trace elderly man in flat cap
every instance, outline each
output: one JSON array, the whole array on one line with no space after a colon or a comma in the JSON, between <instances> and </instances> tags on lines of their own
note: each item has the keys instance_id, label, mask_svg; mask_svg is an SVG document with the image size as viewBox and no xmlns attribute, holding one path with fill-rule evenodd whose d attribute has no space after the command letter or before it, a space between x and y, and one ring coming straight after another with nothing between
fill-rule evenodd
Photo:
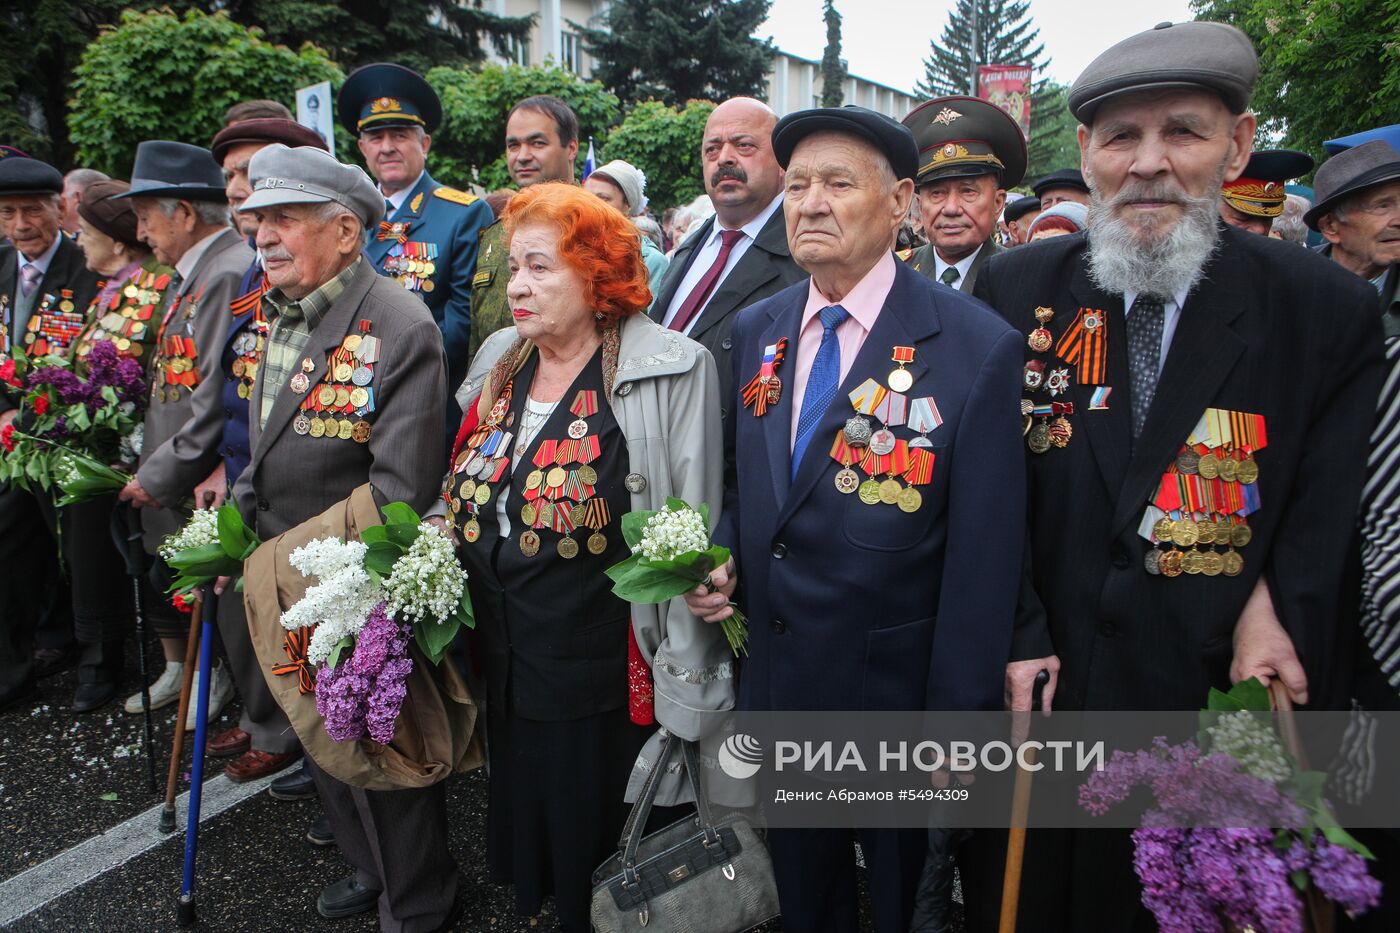
<instances>
[{"instance_id":1,"label":"elderly man in flat cap","mask_svg":"<svg viewBox=\"0 0 1400 933\"><path fill-rule=\"evenodd\" d=\"M0 348L6 356L24 348L31 321L38 323L46 316L74 315L78 323L97 290L97 276L86 268L82 250L60 230L63 178L57 170L42 161L20 157L0 158L0 230L9 241L0 246ZM33 543L48 536L35 498L24 490L8 486L0 491L0 626L0 710L25 701L34 694L36 677L51 673L72 659L73 634L67 589L61 585L56 562ZM16 415L16 401L0 395L0 425L10 424Z\"/></svg>"},{"instance_id":2,"label":"elderly man in flat cap","mask_svg":"<svg viewBox=\"0 0 1400 933\"><path fill-rule=\"evenodd\" d=\"M197 487L219 463L221 370L216 350L226 325L225 313L253 253L231 227L222 173L207 149L179 142L154 140L138 145L130 190L116 197L130 200L138 221L138 233L151 247L157 261L176 270L163 301L146 324L156 329L155 351L149 365L151 396L144 423L144 439L137 474L119 494L119 499L141 510L144 548L155 558L149 575L154 595L143 602L164 649L167 666L151 687L151 704L161 707L179 698L188 622L170 609L166 593L171 574L156 552L166 536L178 530L188 518ZM210 680L209 719L214 719L232 694L232 683L224 666L217 666ZM185 728L193 729L196 714L192 703Z\"/></svg>"},{"instance_id":3,"label":"elderly man in flat cap","mask_svg":"<svg viewBox=\"0 0 1400 933\"><path fill-rule=\"evenodd\" d=\"M998 219L1005 204L1007 189L1021 183L1028 160L1025 139L1017 123L1001 109L978 98L956 96L931 99L910 112L902 122L912 130L919 148L917 195L927 244L900 256L929 278L970 294L986 261L1001 249L995 238Z\"/></svg>"},{"instance_id":4,"label":"elderly man in flat cap","mask_svg":"<svg viewBox=\"0 0 1400 933\"><path fill-rule=\"evenodd\" d=\"M355 489L369 482L380 505L402 500L423 514L437 496L444 450L446 371L441 334L424 303L376 270L361 254L367 231L376 230L383 214L383 197L361 168L341 164L320 149L272 144L253 155L249 171L252 191L239 210L254 213L270 289L261 298L271 327L252 393L249 420L251 460L234 485L233 497L245 519L264 541L281 534L348 498ZM317 909L327 918L346 917L379 907L380 928L390 932L448 929L456 913L457 869L446 845L446 799L443 785L389 792L354 789L315 767L312 771L338 845L355 874L324 888ZM352 354L364 346L354 366L331 366L331 354ZM317 401L327 389L341 400L328 407Z\"/></svg>"},{"instance_id":5,"label":"elderly man in flat cap","mask_svg":"<svg viewBox=\"0 0 1400 933\"><path fill-rule=\"evenodd\" d=\"M858 107L801 111L779 120L773 134L774 155L785 170L784 212L791 255L811 277L741 311L733 330L734 414L725 421L727 455L738 482L729 486L717 537L741 557L713 575L719 592L690 594L691 610L712 621L727 615L726 598L743 580L750 638L737 705L744 710L979 710L999 708L1024 540L1024 473L1017 406L1021 338L987 308L896 261L891 251L913 194L920 158L911 132L889 118ZM925 852L925 831L918 829L773 830L769 833L785 930L856 930L856 869L852 842L859 839L869 873L874 930L906 933ZM760 406L751 391L762 371L771 375ZM881 594L878 607L860 605L860 594ZM908 465L897 479L889 475L894 461Z\"/></svg>"},{"instance_id":6,"label":"elderly man in flat cap","mask_svg":"<svg viewBox=\"0 0 1400 933\"><path fill-rule=\"evenodd\" d=\"M1218 211L1221 187L1244 170L1257 123L1248 108L1258 63L1248 37L1228 24L1196 22L1161 26L1117 43L1089 65L1068 94L1092 198L1088 236L1064 236L992 259L975 292L1025 335L1022 376L1028 432L1030 546L1005 690L1008 707L1029 710L1037 674L1047 672L1043 706L1087 710L1197 710L1213 688L1229 688L1233 670L1275 676L1318 709L1345 703L1353 626L1343 588L1381 372L1381 343L1373 292L1365 283L1295 247L1222 224ZM1020 909L1022 930L1127 931L1145 922L1127 834L1031 832ZM964 873L974 930L995 928L1003 855L996 852ZM1286 631L1240 618L1256 589L1271 597ZM1043 406L1070 404L1056 417Z\"/></svg>"},{"instance_id":7,"label":"elderly man in flat cap","mask_svg":"<svg viewBox=\"0 0 1400 933\"><path fill-rule=\"evenodd\" d=\"M283 769L300 754L300 747L285 715L273 698L262 675L248 635L241 595L218 599L218 621L225 652L243 707L239 723L210 739L207 748L213 757L232 758L223 771L234 782L252 781ZM251 458L248 440L249 404L265 346L268 327L260 299L267 287L261 256L255 256L240 280L217 348L222 375L221 390L222 431L218 447L221 458L214 472L199 486L197 499L207 491L219 505ZM255 215L238 210L252 192L247 175L252 156L272 143L326 148L319 134L293 121L279 118L255 118L232 124L216 135L210 145L212 157L221 165L226 181L225 195L239 232L252 242L259 228ZM309 776L301 779L303 785L311 785Z\"/></svg>"}]
</instances>

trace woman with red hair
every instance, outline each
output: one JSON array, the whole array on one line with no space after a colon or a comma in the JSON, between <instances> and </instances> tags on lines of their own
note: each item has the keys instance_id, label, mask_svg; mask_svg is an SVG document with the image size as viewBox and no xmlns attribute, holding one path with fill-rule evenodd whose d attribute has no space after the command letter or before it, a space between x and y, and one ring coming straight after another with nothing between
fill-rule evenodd
<instances>
[{"instance_id":1,"label":"woman with red hair","mask_svg":"<svg viewBox=\"0 0 1400 933\"><path fill-rule=\"evenodd\" d=\"M659 605L630 605L613 595L605 570L630 555L619 526L626 511L662 508L668 495L709 505L713 523L722 504L722 444L716 365L705 348L642 314L651 300L637 230L621 213L576 186L543 183L516 194L502 214L509 240L509 299L514 325L486 339L457 398L466 414L443 490L447 521L460 539L476 615L476 643L486 680L490 771L487 844L492 879L515 885L517 910L533 916L552 893L562 929L588 931L592 870L614 851L626 817L629 780L639 785L655 758L657 724L688 741L712 737L734 700L733 660L720 628L697 620L680 599ZM683 803L683 775L669 775L657 803Z\"/></svg>"}]
</instances>

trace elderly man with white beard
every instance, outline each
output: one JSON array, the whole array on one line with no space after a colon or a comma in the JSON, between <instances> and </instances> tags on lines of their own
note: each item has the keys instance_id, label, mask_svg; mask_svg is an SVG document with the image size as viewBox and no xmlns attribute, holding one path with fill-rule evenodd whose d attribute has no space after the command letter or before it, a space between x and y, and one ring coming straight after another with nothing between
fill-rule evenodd
<instances>
[{"instance_id":1,"label":"elderly man with white beard","mask_svg":"<svg viewBox=\"0 0 1400 933\"><path fill-rule=\"evenodd\" d=\"M1161 25L1117 44L1091 63L1068 93L1092 200L1088 234L1062 237L990 259L974 292L1027 336L1023 380L1028 465L1030 542L1005 689L1007 707L1028 711L1038 672L1049 672L1042 705L1071 710L1198 710L1212 688L1228 689L1232 670L1284 671L1301 661L1312 708L1334 708L1346 699L1344 676L1356 627L1343 591L1383 360L1373 289L1289 245L1224 226L1217 217L1221 185L1241 175L1257 125L1248 107L1258 63L1248 37L1223 23ZM1127 832L1031 832L1019 913L1025 930L1126 931L1146 922ZM971 929L995 929L1003 853L994 834L981 834L963 864ZM1270 596L1283 628L1239 619L1256 586Z\"/></svg>"}]
</instances>

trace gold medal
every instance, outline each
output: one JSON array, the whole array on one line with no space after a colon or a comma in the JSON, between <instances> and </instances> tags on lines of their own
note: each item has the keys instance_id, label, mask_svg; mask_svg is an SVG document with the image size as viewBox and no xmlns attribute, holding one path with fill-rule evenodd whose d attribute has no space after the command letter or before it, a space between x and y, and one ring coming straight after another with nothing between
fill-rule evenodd
<instances>
[{"instance_id":1,"label":"gold medal","mask_svg":"<svg viewBox=\"0 0 1400 933\"><path fill-rule=\"evenodd\" d=\"M326 384L322 384L319 388L317 394L317 400L322 406L329 407L334 404L336 396L335 388Z\"/></svg>"},{"instance_id":2,"label":"gold medal","mask_svg":"<svg viewBox=\"0 0 1400 933\"><path fill-rule=\"evenodd\" d=\"M354 368L349 363L341 362L334 367L333 378L339 382L346 382L350 380L353 374Z\"/></svg>"},{"instance_id":3,"label":"gold medal","mask_svg":"<svg viewBox=\"0 0 1400 933\"><path fill-rule=\"evenodd\" d=\"M1198 523L1198 544L1205 545L1209 545L1215 543L1216 539L1217 527L1214 522L1207 520Z\"/></svg>"},{"instance_id":4,"label":"gold medal","mask_svg":"<svg viewBox=\"0 0 1400 933\"><path fill-rule=\"evenodd\" d=\"M540 544L540 539L537 533L532 530L523 533L520 537L519 542L519 546L523 555L527 557L533 557L539 552Z\"/></svg>"},{"instance_id":5,"label":"gold medal","mask_svg":"<svg viewBox=\"0 0 1400 933\"><path fill-rule=\"evenodd\" d=\"M1220 470L1221 466L1220 461L1214 454L1208 453L1200 458L1198 465L1198 471L1201 476L1207 479L1217 479L1220 475Z\"/></svg>"},{"instance_id":6,"label":"gold medal","mask_svg":"<svg viewBox=\"0 0 1400 933\"><path fill-rule=\"evenodd\" d=\"M341 346L348 351L353 352L359 348L362 342L361 335L352 333L344 338Z\"/></svg>"},{"instance_id":7,"label":"gold medal","mask_svg":"<svg viewBox=\"0 0 1400 933\"><path fill-rule=\"evenodd\" d=\"M538 488L544 480L544 473L538 469L534 469L526 478L525 486L527 490L533 490Z\"/></svg>"},{"instance_id":8,"label":"gold medal","mask_svg":"<svg viewBox=\"0 0 1400 933\"><path fill-rule=\"evenodd\" d=\"M922 504L922 496L918 489L913 486L909 486L902 489L898 497L897 502L898 507L905 513L912 513L918 511Z\"/></svg>"},{"instance_id":9,"label":"gold medal","mask_svg":"<svg viewBox=\"0 0 1400 933\"><path fill-rule=\"evenodd\" d=\"M880 484L873 479L867 479L858 486L858 495L861 501L867 505L873 505L880 502L881 497Z\"/></svg>"},{"instance_id":10,"label":"gold medal","mask_svg":"<svg viewBox=\"0 0 1400 933\"><path fill-rule=\"evenodd\" d=\"M366 407L369 399L368 391L362 387L357 387L349 392L349 404L356 409L362 409Z\"/></svg>"},{"instance_id":11,"label":"gold medal","mask_svg":"<svg viewBox=\"0 0 1400 933\"><path fill-rule=\"evenodd\" d=\"M422 291L431 293L434 290L435 286L431 279L423 279L420 284Z\"/></svg>"},{"instance_id":12,"label":"gold medal","mask_svg":"<svg viewBox=\"0 0 1400 933\"><path fill-rule=\"evenodd\" d=\"M1238 464L1237 473L1237 479L1241 484L1250 485L1254 484L1259 479L1259 468L1257 462L1250 456L1248 456Z\"/></svg>"},{"instance_id":13,"label":"gold medal","mask_svg":"<svg viewBox=\"0 0 1400 933\"><path fill-rule=\"evenodd\" d=\"M473 495L473 501L478 505L484 505L489 501L491 494L491 487L483 483L477 487Z\"/></svg>"},{"instance_id":14,"label":"gold medal","mask_svg":"<svg viewBox=\"0 0 1400 933\"><path fill-rule=\"evenodd\" d=\"M350 407L350 399L351 393L347 386L342 385L335 388L335 396L334 407L343 410Z\"/></svg>"},{"instance_id":15,"label":"gold medal","mask_svg":"<svg viewBox=\"0 0 1400 933\"><path fill-rule=\"evenodd\" d=\"M1180 547L1190 547L1196 545L1199 539L1199 530L1196 522L1189 519L1184 519L1174 524L1172 538L1173 543Z\"/></svg>"},{"instance_id":16,"label":"gold medal","mask_svg":"<svg viewBox=\"0 0 1400 933\"><path fill-rule=\"evenodd\" d=\"M846 467L836 473L834 482L837 490L843 494L850 494L855 492L860 486L860 482L858 474L852 468Z\"/></svg>"},{"instance_id":17,"label":"gold medal","mask_svg":"<svg viewBox=\"0 0 1400 933\"><path fill-rule=\"evenodd\" d=\"M1169 578L1179 577L1182 573L1183 553L1172 549L1162 553L1159 563L1159 567L1162 575Z\"/></svg>"},{"instance_id":18,"label":"gold medal","mask_svg":"<svg viewBox=\"0 0 1400 933\"><path fill-rule=\"evenodd\" d=\"M899 482L893 479L886 479L879 484L879 496L881 503L895 505L899 500L900 494L903 488Z\"/></svg>"},{"instance_id":19,"label":"gold medal","mask_svg":"<svg viewBox=\"0 0 1400 933\"><path fill-rule=\"evenodd\" d=\"M572 537L566 536L559 540L556 549L560 557L567 560L576 557L579 552L579 545Z\"/></svg>"},{"instance_id":20,"label":"gold medal","mask_svg":"<svg viewBox=\"0 0 1400 933\"><path fill-rule=\"evenodd\" d=\"M520 515L523 523L527 526L534 526L538 514L534 505L529 502L522 506Z\"/></svg>"},{"instance_id":21,"label":"gold medal","mask_svg":"<svg viewBox=\"0 0 1400 933\"><path fill-rule=\"evenodd\" d=\"M604 535L600 532L596 532L588 538L587 545L589 552L594 555L599 555L603 554L607 547L607 541Z\"/></svg>"},{"instance_id":22,"label":"gold medal","mask_svg":"<svg viewBox=\"0 0 1400 933\"><path fill-rule=\"evenodd\" d=\"M310 358L304 358L300 365L302 372L308 374L314 370L315 365Z\"/></svg>"},{"instance_id":23,"label":"gold medal","mask_svg":"<svg viewBox=\"0 0 1400 933\"><path fill-rule=\"evenodd\" d=\"M1224 456L1220 462L1219 478L1227 482L1233 482L1237 481L1238 473L1238 461L1228 456Z\"/></svg>"},{"instance_id":24,"label":"gold medal","mask_svg":"<svg viewBox=\"0 0 1400 933\"><path fill-rule=\"evenodd\" d=\"M1029 448L1033 453L1042 454L1048 451L1052 445L1049 427L1042 421L1034 426L1030 431L1027 437L1027 443Z\"/></svg>"},{"instance_id":25,"label":"gold medal","mask_svg":"<svg viewBox=\"0 0 1400 933\"><path fill-rule=\"evenodd\" d=\"M1231 527L1230 543L1234 547L1239 548L1247 546L1252 541L1252 530L1247 524L1242 522Z\"/></svg>"},{"instance_id":26,"label":"gold medal","mask_svg":"<svg viewBox=\"0 0 1400 933\"><path fill-rule=\"evenodd\" d=\"M474 479L469 478L461 484L459 495L465 498L472 498L478 485Z\"/></svg>"},{"instance_id":27,"label":"gold medal","mask_svg":"<svg viewBox=\"0 0 1400 933\"><path fill-rule=\"evenodd\" d=\"M1202 554L1202 573L1212 577L1220 575L1223 571L1224 563L1222 556L1213 550Z\"/></svg>"},{"instance_id":28,"label":"gold medal","mask_svg":"<svg viewBox=\"0 0 1400 933\"><path fill-rule=\"evenodd\" d=\"M166 400L171 403L179 402L180 398L180 392L178 387L174 386L169 386L166 391Z\"/></svg>"},{"instance_id":29,"label":"gold medal","mask_svg":"<svg viewBox=\"0 0 1400 933\"><path fill-rule=\"evenodd\" d=\"M324 419L325 421L325 431L324 436L328 439L339 439L340 422L333 417L328 417Z\"/></svg>"},{"instance_id":30,"label":"gold medal","mask_svg":"<svg viewBox=\"0 0 1400 933\"><path fill-rule=\"evenodd\" d=\"M1193 549L1185 554L1182 561L1183 569L1186 574L1193 575L1201 574L1203 570L1203 559L1201 553Z\"/></svg>"},{"instance_id":31,"label":"gold medal","mask_svg":"<svg viewBox=\"0 0 1400 933\"><path fill-rule=\"evenodd\" d=\"M1239 575L1243 568L1243 560L1241 555L1233 549L1226 551L1222 556L1223 570L1224 575L1231 577Z\"/></svg>"},{"instance_id":32,"label":"gold medal","mask_svg":"<svg viewBox=\"0 0 1400 933\"><path fill-rule=\"evenodd\" d=\"M481 532L481 528L478 520L472 517L463 527L463 537L469 543L474 543L480 538Z\"/></svg>"},{"instance_id":33,"label":"gold medal","mask_svg":"<svg viewBox=\"0 0 1400 933\"><path fill-rule=\"evenodd\" d=\"M453 497L448 500L448 510L455 515L461 511L462 504L460 499L456 497Z\"/></svg>"},{"instance_id":34,"label":"gold medal","mask_svg":"<svg viewBox=\"0 0 1400 933\"><path fill-rule=\"evenodd\" d=\"M1053 344L1053 337L1047 329L1042 327L1034 329L1027 338L1028 345L1033 352L1042 353L1048 351Z\"/></svg>"},{"instance_id":35,"label":"gold medal","mask_svg":"<svg viewBox=\"0 0 1400 933\"><path fill-rule=\"evenodd\" d=\"M312 438L319 438L324 436L326 428L325 422L318 417L313 417L310 421L308 433Z\"/></svg>"},{"instance_id":36,"label":"gold medal","mask_svg":"<svg viewBox=\"0 0 1400 933\"><path fill-rule=\"evenodd\" d=\"M344 419L339 422L338 437L343 440L348 440L352 438L354 431L354 427L348 419Z\"/></svg>"},{"instance_id":37,"label":"gold medal","mask_svg":"<svg viewBox=\"0 0 1400 933\"><path fill-rule=\"evenodd\" d=\"M556 466L550 470L546 478L546 483L549 488L557 488L562 486L565 482L567 478L567 472L562 467Z\"/></svg>"},{"instance_id":38,"label":"gold medal","mask_svg":"<svg viewBox=\"0 0 1400 933\"><path fill-rule=\"evenodd\" d=\"M1164 516L1155 523L1153 529L1154 536L1157 541L1161 542L1170 541L1173 535L1174 523L1172 519Z\"/></svg>"},{"instance_id":39,"label":"gold medal","mask_svg":"<svg viewBox=\"0 0 1400 933\"><path fill-rule=\"evenodd\" d=\"M572 524L576 527L583 523L586 513L586 508L582 503L578 503L569 508L569 517Z\"/></svg>"},{"instance_id":40,"label":"gold medal","mask_svg":"<svg viewBox=\"0 0 1400 933\"><path fill-rule=\"evenodd\" d=\"M579 467L577 472L579 480L586 485L592 486L596 484L598 480L598 476L596 471L590 464L584 464Z\"/></svg>"}]
</instances>

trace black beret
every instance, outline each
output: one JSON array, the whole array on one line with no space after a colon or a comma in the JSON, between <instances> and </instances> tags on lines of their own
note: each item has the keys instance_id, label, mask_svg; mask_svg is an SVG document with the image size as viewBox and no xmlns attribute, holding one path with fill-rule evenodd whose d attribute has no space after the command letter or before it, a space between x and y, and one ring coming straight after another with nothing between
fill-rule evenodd
<instances>
[{"instance_id":1,"label":"black beret","mask_svg":"<svg viewBox=\"0 0 1400 933\"><path fill-rule=\"evenodd\" d=\"M1035 181L1032 186L1032 190L1037 198L1042 197L1045 191L1053 188L1068 187L1077 189L1089 193L1089 188L1080 170L1076 168L1069 168L1055 171Z\"/></svg>"},{"instance_id":2,"label":"black beret","mask_svg":"<svg viewBox=\"0 0 1400 933\"><path fill-rule=\"evenodd\" d=\"M851 134L864 139L886 155L897 179L914 178L918 168L918 148L913 136L907 127L889 117L863 107L850 105L840 108L817 108L794 112L779 120L772 133L772 143L775 156L780 166L786 169L793 151L800 140L813 133L827 131Z\"/></svg>"},{"instance_id":3,"label":"black beret","mask_svg":"<svg viewBox=\"0 0 1400 933\"><path fill-rule=\"evenodd\" d=\"M1240 29L1223 23L1195 21L1176 24L1164 23L1118 42L1091 62L1072 85L1067 98L1069 110L1081 123L1090 124L1099 105L1109 98L1125 93L1158 89L1191 89L1211 91L1219 95L1233 113L1242 113L1248 106L1258 72L1258 59L1250 39Z\"/></svg>"},{"instance_id":4,"label":"black beret","mask_svg":"<svg viewBox=\"0 0 1400 933\"><path fill-rule=\"evenodd\" d=\"M306 146L327 150L327 145L317 132L294 121L281 118L256 118L238 122L226 127L215 136L210 146L211 155L221 166L229 150L235 146L247 143L259 143L264 144L281 143L291 148Z\"/></svg>"},{"instance_id":5,"label":"black beret","mask_svg":"<svg viewBox=\"0 0 1400 933\"><path fill-rule=\"evenodd\" d=\"M1041 210L1041 201L1035 197L1023 197L1013 201L1008 201L1003 212L1003 218L1005 222L1017 221L1029 213Z\"/></svg>"},{"instance_id":6,"label":"black beret","mask_svg":"<svg viewBox=\"0 0 1400 933\"><path fill-rule=\"evenodd\" d=\"M11 157L0 160L0 197L10 197L62 195L64 181L62 174L52 166L36 159Z\"/></svg>"}]
</instances>

